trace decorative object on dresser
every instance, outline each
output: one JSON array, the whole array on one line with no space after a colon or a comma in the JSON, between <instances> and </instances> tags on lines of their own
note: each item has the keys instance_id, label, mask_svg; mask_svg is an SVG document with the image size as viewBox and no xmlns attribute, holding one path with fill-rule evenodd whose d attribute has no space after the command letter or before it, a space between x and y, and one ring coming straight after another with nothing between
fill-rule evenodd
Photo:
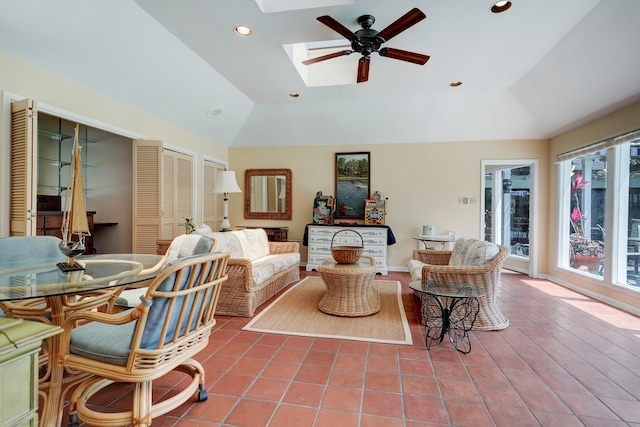
<instances>
[{"instance_id":1,"label":"decorative object on dresser","mask_svg":"<svg viewBox=\"0 0 640 427\"><path fill-rule=\"evenodd\" d=\"M380 191L375 191L371 194L370 199L365 200L365 215L364 220L365 224L385 224L386 204L386 198Z\"/></svg>"},{"instance_id":2,"label":"decorative object on dresser","mask_svg":"<svg viewBox=\"0 0 640 427\"><path fill-rule=\"evenodd\" d=\"M226 232L202 233L218 241L216 252L229 252L230 256L227 267L228 280L222 288L215 315L252 317L257 308L288 285L300 279L300 255L298 242L270 242L264 229L245 229ZM196 230L196 235L203 232Z\"/></svg>"},{"instance_id":3,"label":"decorative object on dresser","mask_svg":"<svg viewBox=\"0 0 640 427\"><path fill-rule=\"evenodd\" d=\"M292 217L292 173L291 169L247 169L245 172L244 219L290 220Z\"/></svg>"},{"instance_id":4,"label":"decorative object on dresser","mask_svg":"<svg viewBox=\"0 0 640 427\"><path fill-rule=\"evenodd\" d=\"M324 196L322 191L318 191L314 200L313 211L313 223L320 224L332 224L335 208L335 201L333 196Z\"/></svg>"},{"instance_id":5,"label":"decorative object on dresser","mask_svg":"<svg viewBox=\"0 0 640 427\"><path fill-rule=\"evenodd\" d=\"M223 194L224 198L224 217L222 223L221 222L222 231L226 231L230 230L230 224L228 216L228 193L241 193L242 191L239 187L236 181L235 172L233 171L218 171L214 188L212 192L215 194Z\"/></svg>"},{"instance_id":6,"label":"decorative object on dresser","mask_svg":"<svg viewBox=\"0 0 640 427\"><path fill-rule=\"evenodd\" d=\"M388 274L387 257L387 246L395 244L396 240L390 227L385 225L369 225L361 224L341 225L337 224L331 225L311 224L307 224L303 239L303 245L308 246L308 258L306 266L307 271L315 271L324 259L331 256L331 249L333 236L338 232L345 229L351 229L355 230L362 236L363 256L370 256L375 259L377 272L384 275ZM336 245L351 245L360 244L360 240L354 235L350 236L339 236Z\"/></svg>"}]
</instances>

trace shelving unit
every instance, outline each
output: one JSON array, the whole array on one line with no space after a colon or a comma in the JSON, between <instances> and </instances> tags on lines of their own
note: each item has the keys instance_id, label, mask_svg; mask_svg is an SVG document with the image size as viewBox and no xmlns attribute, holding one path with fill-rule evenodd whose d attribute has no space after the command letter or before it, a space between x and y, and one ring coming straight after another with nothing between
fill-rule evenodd
<instances>
[{"instance_id":1,"label":"shelving unit","mask_svg":"<svg viewBox=\"0 0 640 427\"><path fill-rule=\"evenodd\" d=\"M37 186L38 196L56 196L61 198L61 209L64 209L64 200L66 195L75 133L74 129L76 124L70 121L40 113L38 119L38 165ZM42 210L38 209L36 221L36 235L51 235L62 238L61 230L63 214L62 210L56 211ZM85 195L85 199L89 189L87 185L88 171L92 166L88 164L89 151L88 147L92 142L87 137L87 126L80 125L78 140L81 148L83 176ZM87 212L87 218L91 235L85 239L86 255L95 253L93 242L94 228L94 219L95 211Z\"/></svg>"},{"instance_id":2,"label":"shelving unit","mask_svg":"<svg viewBox=\"0 0 640 427\"><path fill-rule=\"evenodd\" d=\"M74 139L74 131L75 123L59 118L40 113L38 128L38 194L65 196L69 170ZM86 138L87 132L86 126L80 126L79 135L79 142L82 154L83 177L85 193L90 190L87 185L88 169L92 167L88 162L89 154L89 145L93 142Z\"/></svg>"}]
</instances>

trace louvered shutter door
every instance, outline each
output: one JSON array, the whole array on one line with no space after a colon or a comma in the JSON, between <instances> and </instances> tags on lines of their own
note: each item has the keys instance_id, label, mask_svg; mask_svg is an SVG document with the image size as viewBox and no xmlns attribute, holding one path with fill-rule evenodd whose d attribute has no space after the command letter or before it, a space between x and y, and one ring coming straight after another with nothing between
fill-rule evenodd
<instances>
[{"instance_id":1,"label":"louvered shutter door","mask_svg":"<svg viewBox=\"0 0 640 427\"><path fill-rule=\"evenodd\" d=\"M162 142L137 140L133 144L133 198L133 238L132 247L134 253L157 253L157 241L160 237L162 180Z\"/></svg>"},{"instance_id":2,"label":"louvered shutter door","mask_svg":"<svg viewBox=\"0 0 640 427\"><path fill-rule=\"evenodd\" d=\"M25 99L11 104L10 149L10 236L27 236L36 234L36 208L37 204L35 184L37 180L36 174L37 168L36 164L37 158L34 152L37 145L35 132L37 128L37 112L35 100Z\"/></svg>"},{"instance_id":3,"label":"louvered shutter door","mask_svg":"<svg viewBox=\"0 0 640 427\"><path fill-rule=\"evenodd\" d=\"M168 240L172 240L176 235L176 226L177 222L176 213L176 190L175 186L176 164L175 152L168 150L164 150L162 155L164 168L162 177L163 183L162 201L163 201L162 207L161 230L161 239Z\"/></svg>"},{"instance_id":4,"label":"louvered shutter door","mask_svg":"<svg viewBox=\"0 0 640 427\"><path fill-rule=\"evenodd\" d=\"M185 233L185 228L177 226L178 224L184 222L184 218L194 218L193 205L193 157L184 154L176 153L176 181L175 208L176 216L175 235Z\"/></svg>"}]
</instances>

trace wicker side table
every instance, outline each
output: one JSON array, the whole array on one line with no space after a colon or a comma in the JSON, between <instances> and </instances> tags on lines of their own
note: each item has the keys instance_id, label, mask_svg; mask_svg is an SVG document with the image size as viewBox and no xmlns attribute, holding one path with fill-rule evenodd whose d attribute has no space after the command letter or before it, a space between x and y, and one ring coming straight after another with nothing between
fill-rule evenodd
<instances>
[{"instance_id":1,"label":"wicker side table","mask_svg":"<svg viewBox=\"0 0 640 427\"><path fill-rule=\"evenodd\" d=\"M326 286L326 291L318 306L322 312L338 316L355 317L371 315L377 313L380 309L380 302L377 290L371 287L371 284L376 272L376 266L375 261L372 257L362 256L357 263L349 264L338 264L330 257L325 259L317 268Z\"/></svg>"}]
</instances>

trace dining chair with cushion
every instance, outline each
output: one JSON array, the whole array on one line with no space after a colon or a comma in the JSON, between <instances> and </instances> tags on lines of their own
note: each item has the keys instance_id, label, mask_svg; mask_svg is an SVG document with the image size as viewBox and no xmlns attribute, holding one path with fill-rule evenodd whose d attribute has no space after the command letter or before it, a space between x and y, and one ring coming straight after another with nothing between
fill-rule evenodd
<instances>
[{"instance_id":1,"label":"dining chair with cushion","mask_svg":"<svg viewBox=\"0 0 640 427\"><path fill-rule=\"evenodd\" d=\"M71 397L69 407L70 425L76 425L80 421L90 425L111 426L149 426L153 419L172 410L186 402L198 391L197 401L205 400L208 396L204 386L205 373L202 365L193 358L207 346L210 333L216 322L214 316L221 286L227 279L226 269L229 252L194 255L170 261L149 286L144 297L136 308L120 313L104 313L85 311L73 313L65 323L61 339L60 360L67 369L94 374L79 384ZM102 413L91 409L91 397L113 383L133 383L132 410ZM164 399L152 399L153 382L173 371L178 371L192 378L181 391ZM83 324L74 328L79 321Z\"/></svg>"},{"instance_id":2,"label":"dining chair with cushion","mask_svg":"<svg viewBox=\"0 0 640 427\"><path fill-rule=\"evenodd\" d=\"M502 266L509 253L509 249L507 247L476 239L466 238L461 238L456 241L453 251L424 250L419 249L413 250L413 258L409 263L409 271L413 280L430 280L452 282L473 285L484 289L486 293L485 297L478 298L479 310L472 329L481 331L500 330L508 327L509 321L497 304Z\"/></svg>"},{"instance_id":3,"label":"dining chair with cushion","mask_svg":"<svg viewBox=\"0 0 640 427\"><path fill-rule=\"evenodd\" d=\"M161 270L167 265L177 259L194 255L214 252L218 243L215 238L194 234L184 234L178 236L172 240L163 257L151 270ZM146 292L147 287L139 287L125 290L121 292L118 298L115 302L115 305L123 307L136 307Z\"/></svg>"}]
</instances>

